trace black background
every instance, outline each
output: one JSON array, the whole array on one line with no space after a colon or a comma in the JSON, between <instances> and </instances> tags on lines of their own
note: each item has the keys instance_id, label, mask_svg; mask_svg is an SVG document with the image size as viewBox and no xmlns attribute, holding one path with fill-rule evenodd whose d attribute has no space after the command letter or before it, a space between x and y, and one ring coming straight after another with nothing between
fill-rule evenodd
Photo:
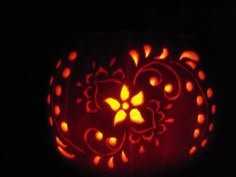
<instances>
[{"instance_id":1,"label":"black background","mask_svg":"<svg viewBox=\"0 0 236 177\"><path fill-rule=\"evenodd\" d=\"M49 78L60 55L64 51L72 49L75 45L96 46L113 41L138 40L159 40L167 44L177 44L184 46L192 45L203 52L210 75L216 89L217 109L217 129L214 143L204 156L187 168L166 176L223 176L236 176L236 167L235 124L234 102L235 92L235 63L235 26L236 18L234 5L228 4L215 4L201 5L197 9L196 4L179 2L163 8L155 4L148 8L120 8L114 6L109 8L94 8L46 9L40 8L18 9L2 9L3 28L7 30L2 33L9 51L2 52L7 54L5 61L9 62L8 68L1 67L9 71L2 76L9 76L4 86L11 92L6 104L9 109L7 118L7 125L2 125L5 151L1 151L8 176L82 176L86 175L62 160L55 152L48 124L47 116L46 97L48 89Z\"/></svg>"}]
</instances>

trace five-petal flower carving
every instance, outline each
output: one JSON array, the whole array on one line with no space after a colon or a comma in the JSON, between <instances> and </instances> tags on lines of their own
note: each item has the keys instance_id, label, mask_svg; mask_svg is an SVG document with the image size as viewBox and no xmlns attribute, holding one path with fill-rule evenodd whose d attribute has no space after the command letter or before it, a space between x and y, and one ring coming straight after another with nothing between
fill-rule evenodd
<instances>
[{"instance_id":1,"label":"five-petal flower carving","mask_svg":"<svg viewBox=\"0 0 236 177\"><path fill-rule=\"evenodd\" d=\"M104 100L110 107L113 111L117 111L116 112L113 123L114 128L117 124L118 124L126 120L127 116L127 112L129 111L129 115L130 121L137 124L141 124L144 122L144 118L142 117L141 113L138 108L135 107L143 104L144 102L144 96L143 91L140 91L129 100L130 96L130 92L127 86L125 85L123 85L120 94L120 98L122 102L121 104L117 99L109 97ZM132 105L132 109L128 109L130 108L130 104Z\"/></svg>"}]
</instances>

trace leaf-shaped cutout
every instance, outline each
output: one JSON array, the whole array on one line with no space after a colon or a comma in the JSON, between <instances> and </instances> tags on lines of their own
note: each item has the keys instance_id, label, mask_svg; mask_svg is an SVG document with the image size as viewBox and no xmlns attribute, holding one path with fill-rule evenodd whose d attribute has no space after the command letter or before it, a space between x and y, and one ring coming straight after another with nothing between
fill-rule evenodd
<instances>
[{"instance_id":1,"label":"leaf-shaped cutout","mask_svg":"<svg viewBox=\"0 0 236 177\"><path fill-rule=\"evenodd\" d=\"M113 111L117 111L120 107L120 104L116 99L112 98L106 98L105 101L110 107Z\"/></svg>"},{"instance_id":2,"label":"leaf-shaped cutout","mask_svg":"<svg viewBox=\"0 0 236 177\"><path fill-rule=\"evenodd\" d=\"M144 96L143 91L140 91L139 93L132 97L131 102L133 106L138 106L143 104L144 100Z\"/></svg>"},{"instance_id":3,"label":"leaf-shaped cutout","mask_svg":"<svg viewBox=\"0 0 236 177\"><path fill-rule=\"evenodd\" d=\"M137 108L135 108L131 110L130 113L130 118L131 122L138 124L142 124L144 121L144 120L140 112Z\"/></svg>"},{"instance_id":4,"label":"leaf-shaped cutout","mask_svg":"<svg viewBox=\"0 0 236 177\"><path fill-rule=\"evenodd\" d=\"M115 127L116 125L122 122L126 119L127 115L125 111L123 110L119 110L116 114L114 118L113 126Z\"/></svg>"},{"instance_id":5,"label":"leaf-shaped cutout","mask_svg":"<svg viewBox=\"0 0 236 177\"><path fill-rule=\"evenodd\" d=\"M127 86L125 85L123 85L121 90L120 97L122 100L122 101L126 101L129 97L129 91Z\"/></svg>"}]
</instances>

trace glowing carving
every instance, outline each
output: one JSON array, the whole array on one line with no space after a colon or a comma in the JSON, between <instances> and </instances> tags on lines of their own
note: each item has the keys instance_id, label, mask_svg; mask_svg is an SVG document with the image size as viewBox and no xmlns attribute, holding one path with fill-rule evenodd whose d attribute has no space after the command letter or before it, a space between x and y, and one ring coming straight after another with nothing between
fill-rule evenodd
<instances>
[{"instance_id":1,"label":"glowing carving","mask_svg":"<svg viewBox=\"0 0 236 177\"><path fill-rule=\"evenodd\" d=\"M129 91L126 85L123 85L122 89L121 90L120 97L122 101L126 101L129 97Z\"/></svg>"},{"instance_id":2,"label":"glowing carving","mask_svg":"<svg viewBox=\"0 0 236 177\"><path fill-rule=\"evenodd\" d=\"M205 80L205 75L204 71L200 70L198 73L198 76L200 80Z\"/></svg>"},{"instance_id":3,"label":"glowing carving","mask_svg":"<svg viewBox=\"0 0 236 177\"><path fill-rule=\"evenodd\" d=\"M171 93L173 91L173 87L172 84L167 84L164 88L164 89L167 93Z\"/></svg>"},{"instance_id":4,"label":"glowing carving","mask_svg":"<svg viewBox=\"0 0 236 177\"><path fill-rule=\"evenodd\" d=\"M76 156L73 154L71 154L64 150L62 147L58 146L57 147L58 151L65 157L69 159L72 159Z\"/></svg>"},{"instance_id":5,"label":"glowing carving","mask_svg":"<svg viewBox=\"0 0 236 177\"><path fill-rule=\"evenodd\" d=\"M186 154L192 156L202 148L206 147L209 141L208 134L214 130L214 121L209 118L216 113L216 106L213 99L215 95L211 86L204 88L201 84L206 81L206 75L203 70L199 70L198 65L200 58L194 51L183 51L176 61L172 58L167 48L163 48L161 53L157 53L151 45L145 44L140 48L144 51L139 51L135 49L129 50L124 59L131 60L127 67L121 66L119 57L112 57L107 63L103 65L97 61L93 61L88 63L79 63L77 50L70 52L66 58L68 64L64 64L62 58L59 59L56 65L57 74L50 77L49 83L51 90L45 99L50 108L49 125L56 131L55 139L57 150L66 158L71 159L75 159L82 154L88 156L90 163L97 167L105 165L108 170L115 170L124 166L129 166L135 163L134 157L143 156L150 151L153 155L154 164L162 164L161 159L166 159L167 162L179 157L179 153ZM176 137L180 141L185 141L186 146L179 144L173 146L171 138ZM92 71L77 70L77 67L83 64ZM194 123L186 125L190 120ZM184 131L180 138L178 134ZM167 155L170 151L171 157ZM184 121L186 117L189 121Z\"/></svg>"},{"instance_id":6,"label":"glowing carving","mask_svg":"<svg viewBox=\"0 0 236 177\"><path fill-rule=\"evenodd\" d=\"M133 96L131 100L131 104L134 106L139 106L143 104L144 100L144 96L143 91L140 91L139 93Z\"/></svg>"},{"instance_id":7,"label":"glowing carving","mask_svg":"<svg viewBox=\"0 0 236 177\"><path fill-rule=\"evenodd\" d=\"M128 162L128 159L124 151L122 151L121 156L123 162L126 163Z\"/></svg>"},{"instance_id":8,"label":"glowing carving","mask_svg":"<svg viewBox=\"0 0 236 177\"><path fill-rule=\"evenodd\" d=\"M52 86L53 80L54 82L54 77L52 76L51 75L49 82L49 86Z\"/></svg>"},{"instance_id":9,"label":"glowing carving","mask_svg":"<svg viewBox=\"0 0 236 177\"><path fill-rule=\"evenodd\" d=\"M60 115L60 113L61 111L59 106L57 105L55 105L54 110L55 115L58 115L56 116Z\"/></svg>"},{"instance_id":10,"label":"glowing carving","mask_svg":"<svg viewBox=\"0 0 236 177\"><path fill-rule=\"evenodd\" d=\"M150 77L149 81L151 86L155 87L156 86L158 85L158 79L155 77Z\"/></svg>"},{"instance_id":11,"label":"glowing carving","mask_svg":"<svg viewBox=\"0 0 236 177\"><path fill-rule=\"evenodd\" d=\"M211 113L214 114L215 114L216 110L216 105L214 103L211 108Z\"/></svg>"},{"instance_id":12,"label":"glowing carving","mask_svg":"<svg viewBox=\"0 0 236 177\"><path fill-rule=\"evenodd\" d=\"M105 101L110 107L113 111L117 111L120 107L120 103L115 99L111 98L107 98L106 100L105 98Z\"/></svg>"},{"instance_id":13,"label":"glowing carving","mask_svg":"<svg viewBox=\"0 0 236 177\"><path fill-rule=\"evenodd\" d=\"M63 148L66 148L68 146L62 142L59 138L59 137L56 136L56 141L59 146Z\"/></svg>"},{"instance_id":14,"label":"glowing carving","mask_svg":"<svg viewBox=\"0 0 236 177\"><path fill-rule=\"evenodd\" d=\"M192 146L190 150L189 149L189 154L192 155L196 152L197 149L196 146Z\"/></svg>"},{"instance_id":15,"label":"glowing carving","mask_svg":"<svg viewBox=\"0 0 236 177\"><path fill-rule=\"evenodd\" d=\"M162 60L167 58L165 57L167 57L169 53L167 48L163 48L162 52L160 56L156 56L155 59L159 59Z\"/></svg>"},{"instance_id":16,"label":"glowing carving","mask_svg":"<svg viewBox=\"0 0 236 177\"><path fill-rule=\"evenodd\" d=\"M109 159L108 164L109 169L110 168L114 168L113 156Z\"/></svg>"},{"instance_id":17,"label":"glowing carving","mask_svg":"<svg viewBox=\"0 0 236 177\"><path fill-rule=\"evenodd\" d=\"M205 147L207 144L207 139L203 139L205 140L202 140L201 145L201 147Z\"/></svg>"},{"instance_id":18,"label":"glowing carving","mask_svg":"<svg viewBox=\"0 0 236 177\"><path fill-rule=\"evenodd\" d=\"M113 126L115 127L117 124L122 122L126 119L127 115L127 113L123 110L125 107L125 110L128 109L129 105L127 102L124 102L122 105L122 109L121 109L115 114ZM144 120L140 112L137 108L132 108L134 109L131 109L129 114L130 116L130 121L134 123L139 124L144 122ZM143 91L141 91L139 92L131 98L131 105L134 106L139 106L143 104L144 100L144 98ZM120 107L120 103L116 99L112 98L106 98L104 101L108 104L113 111L117 111ZM121 101L127 101L128 97L129 99L130 93L127 86L125 85L123 85L120 94Z\"/></svg>"},{"instance_id":19,"label":"glowing carving","mask_svg":"<svg viewBox=\"0 0 236 177\"><path fill-rule=\"evenodd\" d=\"M97 140L100 141L103 139L103 134L99 131L97 131L95 135Z\"/></svg>"},{"instance_id":20,"label":"glowing carving","mask_svg":"<svg viewBox=\"0 0 236 177\"><path fill-rule=\"evenodd\" d=\"M52 128L53 124L53 119L50 115L49 120L49 124Z\"/></svg>"},{"instance_id":21,"label":"glowing carving","mask_svg":"<svg viewBox=\"0 0 236 177\"><path fill-rule=\"evenodd\" d=\"M196 128L194 131L193 137L195 138L195 139L199 137L200 133L200 129Z\"/></svg>"},{"instance_id":22,"label":"glowing carving","mask_svg":"<svg viewBox=\"0 0 236 177\"><path fill-rule=\"evenodd\" d=\"M130 118L131 122L133 122L139 124L143 123L144 121L144 120L139 110L135 108L131 110L130 113Z\"/></svg>"},{"instance_id":23,"label":"glowing carving","mask_svg":"<svg viewBox=\"0 0 236 177\"><path fill-rule=\"evenodd\" d=\"M114 121L113 126L115 126L119 123L124 121L125 120L127 115L125 111L123 110L119 110L116 114L114 118Z\"/></svg>"},{"instance_id":24,"label":"glowing carving","mask_svg":"<svg viewBox=\"0 0 236 177\"><path fill-rule=\"evenodd\" d=\"M131 50L130 53L129 53L133 60L136 66L138 65L139 61L139 55L137 51L135 50Z\"/></svg>"},{"instance_id":25,"label":"glowing carving","mask_svg":"<svg viewBox=\"0 0 236 177\"><path fill-rule=\"evenodd\" d=\"M96 158L95 156L93 161L94 165L98 165L101 159L101 157L100 156L96 156Z\"/></svg>"},{"instance_id":26,"label":"glowing carving","mask_svg":"<svg viewBox=\"0 0 236 177\"><path fill-rule=\"evenodd\" d=\"M197 121L199 124L203 124L205 121L205 115L203 114L198 114Z\"/></svg>"},{"instance_id":27,"label":"glowing carving","mask_svg":"<svg viewBox=\"0 0 236 177\"><path fill-rule=\"evenodd\" d=\"M213 96L213 92L212 88L208 88L207 91L207 96L208 98L212 98Z\"/></svg>"},{"instance_id":28,"label":"glowing carving","mask_svg":"<svg viewBox=\"0 0 236 177\"><path fill-rule=\"evenodd\" d=\"M145 58L146 58L150 55L152 48L150 45L144 45Z\"/></svg>"},{"instance_id":29,"label":"glowing carving","mask_svg":"<svg viewBox=\"0 0 236 177\"><path fill-rule=\"evenodd\" d=\"M61 66L62 60L61 59L57 62L56 66L56 70L57 69Z\"/></svg>"},{"instance_id":30,"label":"glowing carving","mask_svg":"<svg viewBox=\"0 0 236 177\"><path fill-rule=\"evenodd\" d=\"M61 124L61 128L63 132L67 133L68 131L68 124L67 123L63 121Z\"/></svg>"},{"instance_id":31,"label":"glowing carving","mask_svg":"<svg viewBox=\"0 0 236 177\"><path fill-rule=\"evenodd\" d=\"M186 83L186 89L189 93L190 92L193 90L193 83L189 81Z\"/></svg>"},{"instance_id":32,"label":"glowing carving","mask_svg":"<svg viewBox=\"0 0 236 177\"><path fill-rule=\"evenodd\" d=\"M62 77L65 79L67 79L69 77L71 70L70 72L70 68L65 68L62 73Z\"/></svg>"},{"instance_id":33,"label":"glowing carving","mask_svg":"<svg viewBox=\"0 0 236 177\"><path fill-rule=\"evenodd\" d=\"M198 62L200 59L197 53L193 51L187 50L185 51L181 54L180 59L181 60L185 58L189 59L193 61Z\"/></svg>"},{"instance_id":34,"label":"glowing carving","mask_svg":"<svg viewBox=\"0 0 236 177\"><path fill-rule=\"evenodd\" d=\"M68 58L70 61L74 61L77 57L77 52L76 51L72 51L72 53L71 51L68 57Z\"/></svg>"},{"instance_id":35,"label":"glowing carving","mask_svg":"<svg viewBox=\"0 0 236 177\"><path fill-rule=\"evenodd\" d=\"M198 106L201 106L202 105L204 101L203 102L203 97L199 95L198 97L197 95L196 102Z\"/></svg>"},{"instance_id":36,"label":"glowing carving","mask_svg":"<svg viewBox=\"0 0 236 177\"><path fill-rule=\"evenodd\" d=\"M113 137L110 137L108 140L109 145L114 146L118 145L117 144L117 138Z\"/></svg>"},{"instance_id":37,"label":"glowing carving","mask_svg":"<svg viewBox=\"0 0 236 177\"><path fill-rule=\"evenodd\" d=\"M55 89L55 93L57 96L61 96L62 90L61 86L59 85L57 85Z\"/></svg>"},{"instance_id":38,"label":"glowing carving","mask_svg":"<svg viewBox=\"0 0 236 177\"><path fill-rule=\"evenodd\" d=\"M199 62L200 59L197 53L196 53L193 51L187 50L183 52L179 58L179 60L186 60L185 63L193 69L197 68L196 67L196 62Z\"/></svg>"}]
</instances>

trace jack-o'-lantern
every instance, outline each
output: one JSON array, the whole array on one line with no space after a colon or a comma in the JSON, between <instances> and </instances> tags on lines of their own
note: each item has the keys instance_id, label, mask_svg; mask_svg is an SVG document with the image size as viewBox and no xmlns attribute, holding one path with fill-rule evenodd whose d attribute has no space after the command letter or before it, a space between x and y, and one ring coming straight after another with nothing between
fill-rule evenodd
<instances>
[{"instance_id":1,"label":"jack-o'-lantern","mask_svg":"<svg viewBox=\"0 0 236 177\"><path fill-rule=\"evenodd\" d=\"M66 158L78 164L101 171L136 173L151 169L161 170L180 164L193 157L199 152L206 147L209 142L209 137L214 128L214 118L216 110L216 105L213 99L214 94L213 89L206 81L207 77L204 71L199 65L200 59L199 55L193 50L181 50L177 56L171 55L171 50L167 48L157 49L148 44L144 44L138 48L127 48L117 56L103 57L96 58L96 54L90 56L76 50L72 51L58 61L55 67L56 72L50 77L50 90L47 96L47 103L49 107L49 123L53 131L56 147L59 153Z\"/></svg>"}]
</instances>

